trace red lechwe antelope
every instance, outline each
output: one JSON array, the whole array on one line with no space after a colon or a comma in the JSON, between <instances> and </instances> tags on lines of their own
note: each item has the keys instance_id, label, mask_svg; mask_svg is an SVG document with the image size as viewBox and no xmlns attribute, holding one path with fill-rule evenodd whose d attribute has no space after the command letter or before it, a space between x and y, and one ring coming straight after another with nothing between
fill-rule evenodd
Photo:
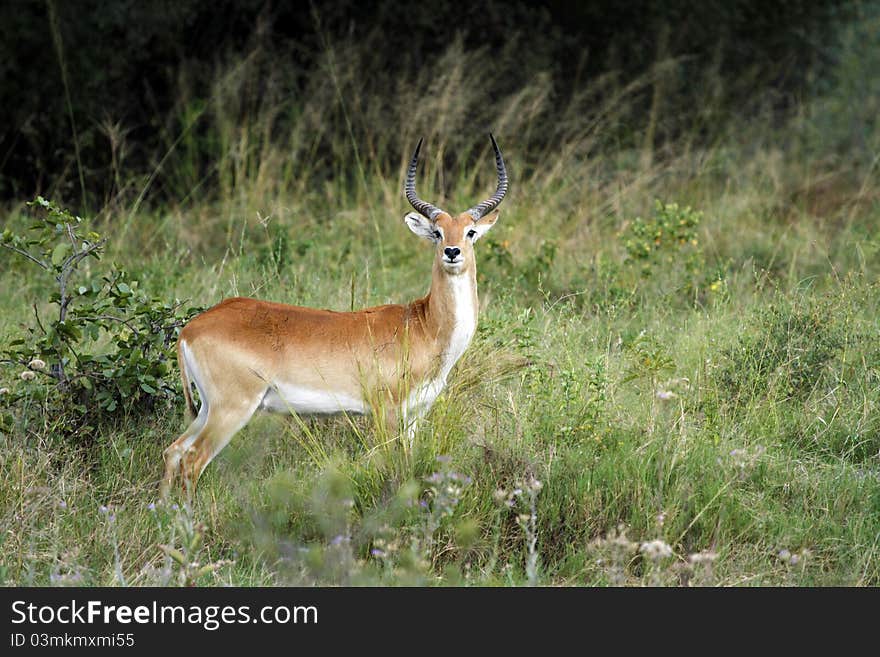
<instances>
[{"instance_id":1,"label":"red lechwe antelope","mask_svg":"<svg viewBox=\"0 0 880 657\"><path fill-rule=\"evenodd\" d=\"M417 420L426 413L443 389L451 369L466 350L476 329L478 308L474 243L495 224L499 214L495 211L507 192L508 178L500 150L491 134L499 181L492 197L455 217L416 196L415 177L421 141L416 148L407 171L404 193L415 210L404 217L410 231L436 245L430 293L406 305L385 305L352 312L336 312L239 297L227 299L194 318L182 329L178 343L178 358L188 412L195 417L185 432L164 451L166 470L160 491L166 496L179 469L186 489L192 492L202 471L258 410L303 414L369 413L374 399L385 399L391 418L400 421L411 441ZM192 397L191 384L198 390L201 405L197 412Z\"/></svg>"}]
</instances>

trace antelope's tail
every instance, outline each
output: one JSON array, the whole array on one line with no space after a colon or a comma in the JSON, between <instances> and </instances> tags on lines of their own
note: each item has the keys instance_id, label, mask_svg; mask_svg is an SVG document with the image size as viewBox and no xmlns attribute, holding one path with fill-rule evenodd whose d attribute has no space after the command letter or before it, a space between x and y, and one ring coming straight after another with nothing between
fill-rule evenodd
<instances>
[{"instance_id":1,"label":"antelope's tail","mask_svg":"<svg viewBox=\"0 0 880 657\"><path fill-rule=\"evenodd\" d=\"M183 352L184 344L182 340L179 340L177 346L177 355L179 368L183 385L183 391L186 403L186 410L190 421L194 419L198 414L198 410L195 406L192 396L191 383L190 378L188 374L186 360Z\"/></svg>"}]
</instances>

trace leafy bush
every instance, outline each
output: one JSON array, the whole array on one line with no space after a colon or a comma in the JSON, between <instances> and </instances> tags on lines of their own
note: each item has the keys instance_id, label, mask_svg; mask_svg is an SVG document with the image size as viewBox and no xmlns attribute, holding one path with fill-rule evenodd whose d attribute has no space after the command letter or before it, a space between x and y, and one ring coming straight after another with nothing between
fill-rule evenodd
<instances>
[{"instance_id":1,"label":"leafy bush","mask_svg":"<svg viewBox=\"0 0 880 657\"><path fill-rule=\"evenodd\" d=\"M723 274L708 269L697 235L698 229L703 217L703 213L688 207L682 207L677 203L665 203L656 200L652 218L646 219L637 216L619 235L627 254L626 264L639 272L643 282L657 278L664 278L664 285L683 291L687 298L698 302L705 293L718 293L724 290Z\"/></svg>"},{"instance_id":2,"label":"leafy bush","mask_svg":"<svg viewBox=\"0 0 880 657\"><path fill-rule=\"evenodd\" d=\"M17 403L24 398L34 398L46 404L52 416L62 419L59 428L65 432L84 431L90 426L123 411L152 409L157 402L177 395L177 384L169 361L178 331L195 309L183 310L181 301L168 302L145 295L126 271L115 265L91 280L76 281L81 263L88 258L100 260L107 239L86 229L83 220L40 196L29 205L38 208L42 215L22 236L7 228L0 237L0 244L52 277L58 286L48 299L58 311L51 320L43 316L34 302L34 324L0 347L0 363L6 364L7 382L0 401L6 408L2 427L12 423L12 410L26 407Z\"/></svg>"},{"instance_id":3,"label":"leafy bush","mask_svg":"<svg viewBox=\"0 0 880 657\"><path fill-rule=\"evenodd\" d=\"M668 262L683 248L689 245L696 247L698 243L696 231L702 219L703 214L688 207L681 208L677 203L665 204L658 200L655 204L653 216L647 220L637 217L629 226L623 237L625 248L630 258L644 263L643 274L650 275L652 266L664 260ZM688 253L687 263L689 269L693 267L699 252L695 250Z\"/></svg>"}]
</instances>

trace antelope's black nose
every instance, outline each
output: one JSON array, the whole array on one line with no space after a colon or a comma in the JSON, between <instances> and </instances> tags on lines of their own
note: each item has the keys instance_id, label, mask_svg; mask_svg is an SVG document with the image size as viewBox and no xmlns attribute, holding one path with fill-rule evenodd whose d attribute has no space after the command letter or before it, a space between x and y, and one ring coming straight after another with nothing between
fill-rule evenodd
<instances>
[{"instance_id":1,"label":"antelope's black nose","mask_svg":"<svg viewBox=\"0 0 880 657\"><path fill-rule=\"evenodd\" d=\"M450 261L454 261L459 255L461 251L458 247L446 247L444 250L445 255Z\"/></svg>"}]
</instances>

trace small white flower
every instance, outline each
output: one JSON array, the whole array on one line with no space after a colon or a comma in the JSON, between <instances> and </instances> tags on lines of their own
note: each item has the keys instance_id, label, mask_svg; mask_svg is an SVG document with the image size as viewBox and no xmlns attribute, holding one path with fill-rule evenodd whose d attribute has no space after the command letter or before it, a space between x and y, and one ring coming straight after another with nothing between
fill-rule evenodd
<instances>
[{"instance_id":1,"label":"small white flower","mask_svg":"<svg viewBox=\"0 0 880 657\"><path fill-rule=\"evenodd\" d=\"M690 563L694 564L711 563L717 558L717 554L713 552L709 551L705 551L689 555L689 559Z\"/></svg>"},{"instance_id":2,"label":"small white flower","mask_svg":"<svg viewBox=\"0 0 880 657\"><path fill-rule=\"evenodd\" d=\"M33 372L28 370L24 370L26 371L21 372L20 377L22 380L27 381L33 380L36 376L37 375Z\"/></svg>"},{"instance_id":3,"label":"small white flower","mask_svg":"<svg viewBox=\"0 0 880 657\"><path fill-rule=\"evenodd\" d=\"M663 401L667 401L672 399L677 396L672 391L664 390L659 390L655 393L657 398Z\"/></svg>"},{"instance_id":4,"label":"small white flower","mask_svg":"<svg viewBox=\"0 0 880 657\"><path fill-rule=\"evenodd\" d=\"M10 389L7 387L2 387L4 388L0 388L0 395L5 395L10 393Z\"/></svg>"},{"instance_id":5,"label":"small white flower","mask_svg":"<svg viewBox=\"0 0 880 657\"><path fill-rule=\"evenodd\" d=\"M668 544L661 540L657 539L649 542L644 542L639 546L639 551L644 554L649 558L653 560L658 560L662 558L670 557L673 553L672 549Z\"/></svg>"},{"instance_id":6,"label":"small white flower","mask_svg":"<svg viewBox=\"0 0 880 657\"><path fill-rule=\"evenodd\" d=\"M29 362L28 367L35 370L42 370L46 367L46 363L42 359L34 358Z\"/></svg>"}]
</instances>

